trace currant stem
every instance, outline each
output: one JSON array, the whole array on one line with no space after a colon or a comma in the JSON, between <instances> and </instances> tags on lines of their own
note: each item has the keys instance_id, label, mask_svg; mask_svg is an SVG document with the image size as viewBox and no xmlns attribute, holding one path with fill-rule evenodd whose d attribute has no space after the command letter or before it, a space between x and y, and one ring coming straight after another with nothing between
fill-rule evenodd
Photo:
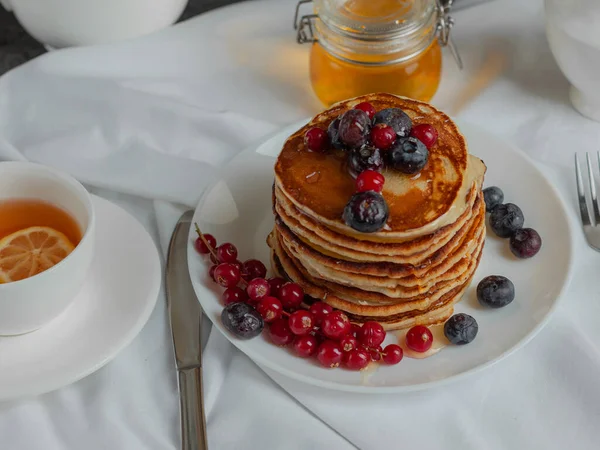
<instances>
[{"instance_id":1,"label":"currant stem","mask_svg":"<svg viewBox=\"0 0 600 450\"><path fill-rule=\"evenodd\" d=\"M205 238L198 225L196 222L194 222L195 230L199 237L203 242L209 250L209 251L218 261L218 257L217 254L215 250L208 242Z\"/></svg>"}]
</instances>

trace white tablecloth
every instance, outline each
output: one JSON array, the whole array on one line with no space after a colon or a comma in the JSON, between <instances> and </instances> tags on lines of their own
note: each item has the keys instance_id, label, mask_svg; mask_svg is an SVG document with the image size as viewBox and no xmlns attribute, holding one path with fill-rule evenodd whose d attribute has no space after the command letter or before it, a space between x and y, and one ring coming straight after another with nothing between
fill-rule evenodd
<instances>
[{"instance_id":1,"label":"white tablecloth","mask_svg":"<svg viewBox=\"0 0 600 450\"><path fill-rule=\"evenodd\" d=\"M282 126L317 112L321 107L311 91L307 77L308 47L296 46L291 26L294 0L254 1L226 8L148 37L116 45L73 49L48 54L0 78L0 159L26 158L65 169L89 185L91 189L125 207L147 227L164 252L173 226L185 205L194 205L212 171L246 146ZM456 449L599 449L595 431L600 419L599 356L600 281L596 271L600 256L586 248L579 232L576 237L578 266L571 288L552 321L533 342L505 361L465 381L434 390L401 396L371 397L320 391L276 376L277 384L216 332L212 333L205 353L209 445L214 449L378 449L387 448ZM447 57L441 89L433 103L447 108L491 55L506 55L506 72L461 114L461 118L482 126L516 143L537 160L559 189L575 217L570 164L573 152L598 149L600 126L581 117L568 105L567 84L554 62L544 37L542 0L501 0L456 13L455 39L466 65L461 74ZM129 347L103 369L72 385L40 397L0 404L0 448L9 450L108 449L178 449L178 402L163 292L146 327Z\"/></svg>"}]
</instances>

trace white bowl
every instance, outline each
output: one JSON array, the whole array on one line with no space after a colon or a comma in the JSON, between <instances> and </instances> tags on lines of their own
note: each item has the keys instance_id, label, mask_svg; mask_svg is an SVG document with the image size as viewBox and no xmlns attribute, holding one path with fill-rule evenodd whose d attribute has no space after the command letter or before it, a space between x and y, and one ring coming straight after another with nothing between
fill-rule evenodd
<instances>
[{"instance_id":1,"label":"white bowl","mask_svg":"<svg viewBox=\"0 0 600 450\"><path fill-rule=\"evenodd\" d=\"M596 0L545 0L546 24L546 33L551 50L562 72L571 84L570 98L575 109L585 116L596 121L600 121L600 79L597 75L600 71L600 2Z\"/></svg>"},{"instance_id":2,"label":"white bowl","mask_svg":"<svg viewBox=\"0 0 600 450\"><path fill-rule=\"evenodd\" d=\"M53 267L30 278L10 283L0 284L0 335L15 335L34 331L54 319L69 306L84 283L94 252L95 215L90 195L84 187L73 178L52 168L25 162L0 162L0 200L24 198L43 200L60 207L71 214L82 230L83 236L80 242L70 255Z\"/></svg>"},{"instance_id":3,"label":"white bowl","mask_svg":"<svg viewBox=\"0 0 600 450\"><path fill-rule=\"evenodd\" d=\"M37 40L50 47L59 48L74 46L104 44L120 41L148 34L167 27L177 20L187 4L187 0L0 0L6 9L12 10L23 28Z\"/></svg>"}]
</instances>

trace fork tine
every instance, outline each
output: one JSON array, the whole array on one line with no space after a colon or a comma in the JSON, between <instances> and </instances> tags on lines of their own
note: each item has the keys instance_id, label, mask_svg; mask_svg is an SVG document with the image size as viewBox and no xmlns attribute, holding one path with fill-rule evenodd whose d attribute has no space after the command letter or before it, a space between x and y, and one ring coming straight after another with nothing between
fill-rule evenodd
<instances>
[{"instance_id":1,"label":"fork tine","mask_svg":"<svg viewBox=\"0 0 600 450\"><path fill-rule=\"evenodd\" d=\"M597 192L596 187L596 181L594 175L592 166L588 152L586 152L586 158L588 173L588 178L590 189L591 194L592 206L594 214L594 221L596 225L600 225L600 210L598 204Z\"/></svg>"},{"instance_id":2,"label":"fork tine","mask_svg":"<svg viewBox=\"0 0 600 450\"><path fill-rule=\"evenodd\" d=\"M597 161L599 169L600 171L600 151L598 151L597 154Z\"/></svg>"},{"instance_id":3,"label":"fork tine","mask_svg":"<svg viewBox=\"0 0 600 450\"><path fill-rule=\"evenodd\" d=\"M590 217L588 211L585 196L584 186L581 172L577 152L575 155L575 167L577 184L577 188L579 205L580 213L583 225L587 226L591 225Z\"/></svg>"}]
</instances>

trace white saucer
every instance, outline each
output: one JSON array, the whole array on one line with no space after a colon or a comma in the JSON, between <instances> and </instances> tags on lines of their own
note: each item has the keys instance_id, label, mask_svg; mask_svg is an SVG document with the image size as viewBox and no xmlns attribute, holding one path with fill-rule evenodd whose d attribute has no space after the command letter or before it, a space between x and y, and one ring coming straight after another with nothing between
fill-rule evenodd
<instances>
[{"instance_id":1,"label":"white saucer","mask_svg":"<svg viewBox=\"0 0 600 450\"><path fill-rule=\"evenodd\" d=\"M159 255L152 239L141 224L123 209L101 198L92 196L97 218L97 237L95 253L88 279L72 305L63 314L41 329L25 335L10 337L0 337L0 400L36 395L54 390L74 382L98 370L134 339L148 319L156 303L161 283L161 267Z\"/></svg>"},{"instance_id":2,"label":"white saucer","mask_svg":"<svg viewBox=\"0 0 600 450\"><path fill-rule=\"evenodd\" d=\"M473 125L461 124L460 129L466 137L471 153L483 159L488 168L485 186L497 185L504 190L506 202L516 203L524 210L525 226L537 229L543 240L542 250L531 260L519 260L510 253L507 241L488 233L482 260L470 288L456 308L456 312L465 312L475 317L479 324L479 333L476 340L466 346L450 346L434 356L424 360L405 359L396 366L381 366L374 372L367 374L340 369L331 370L319 366L316 362L295 357L289 350L273 346L264 335L245 341L237 339L224 328L220 319L222 290L206 275L211 263L190 248L188 259L192 281L203 310L221 332L236 346L261 366L294 379L321 387L361 393L395 393L432 387L474 373L499 361L527 343L548 321L568 283L572 269L572 233L565 209L555 189L527 156L501 139ZM232 242L239 248L240 259L257 258L268 264L270 253L265 241L273 225L271 198L274 158L279 152L286 137L304 124L297 124L282 131L262 144L242 152L222 172L222 178L207 194L196 210L194 218L204 232L213 234L219 243ZM513 303L498 311L480 307L475 297L475 286L487 275L505 275L514 282L517 296ZM389 332L385 343L394 343L394 335ZM195 235L191 232L190 246Z\"/></svg>"}]
</instances>

